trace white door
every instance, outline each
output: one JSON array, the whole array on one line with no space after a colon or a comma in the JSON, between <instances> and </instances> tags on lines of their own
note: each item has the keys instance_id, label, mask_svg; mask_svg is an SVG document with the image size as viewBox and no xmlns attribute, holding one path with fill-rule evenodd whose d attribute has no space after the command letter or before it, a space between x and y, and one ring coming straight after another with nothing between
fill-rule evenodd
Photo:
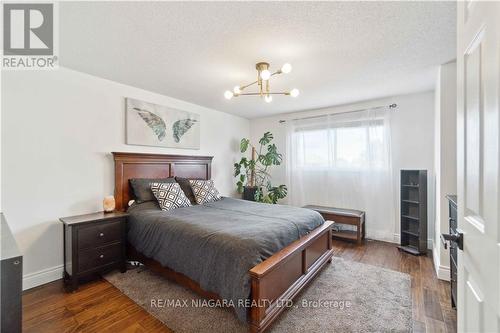
<instances>
[{"instance_id":1,"label":"white door","mask_svg":"<svg viewBox=\"0 0 500 333\"><path fill-rule=\"evenodd\" d=\"M463 251L458 252L458 332L500 332L500 212L499 142L500 120L499 115L500 77L500 2L458 1L457 44L458 111L458 226L463 233Z\"/></svg>"}]
</instances>

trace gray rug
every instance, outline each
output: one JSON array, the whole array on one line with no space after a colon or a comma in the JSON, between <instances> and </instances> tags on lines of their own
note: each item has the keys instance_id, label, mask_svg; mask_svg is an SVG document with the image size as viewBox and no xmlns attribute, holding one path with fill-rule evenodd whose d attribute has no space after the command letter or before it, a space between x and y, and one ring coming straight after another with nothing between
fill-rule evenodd
<instances>
[{"instance_id":1,"label":"gray rug","mask_svg":"<svg viewBox=\"0 0 500 333\"><path fill-rule=\"evenodd\" d=\"M295 300L293 306L285 310L269 331L275 333L308 332L409 332L412 328L412 315L411 282L409 275L360 263L334 258L332 264L326 266L312 282ZM142 267L137 269L130 270L123 274L119 272L108 274L105 278L143 308L177 333L206 332L246 332L248 327L238 321L230 309L217 307L188 290L157 275Z\"/></svg>"}]
</instances>

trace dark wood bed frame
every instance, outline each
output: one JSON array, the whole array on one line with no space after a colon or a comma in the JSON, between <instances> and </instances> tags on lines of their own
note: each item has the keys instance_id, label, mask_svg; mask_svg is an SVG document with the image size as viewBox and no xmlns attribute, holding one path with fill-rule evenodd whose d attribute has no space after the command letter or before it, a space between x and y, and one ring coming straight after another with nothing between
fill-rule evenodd
<instances>
[{"instance_id":1,"label":"dark wood bed frame","mask_svg":"<svg viewBox=\"0 0 500 333\"><path fill-rule=\"evenodd\" d=\"M322 225L289 245L254 267L249 272L251 283L251 298L252 304L260 304L249 309L250 332L264 332L277 317L286 307L281 305L285 302L294 298L328 262L331 262L333 253L331 227L333 222L327 221ZM176 176L194 179L211 179L211 156L194 156L147 154L114 152L115 170L115 197L117 210L125 211L129 201L134 198L129 183L130 178L164 178ZM203 290L197 283L186 276L161 265L156 261L143 255L129 245L128 252L129 258L141 262L152 270L208 298L219 299L217 294Z\"/></svg>"}]
</instances>

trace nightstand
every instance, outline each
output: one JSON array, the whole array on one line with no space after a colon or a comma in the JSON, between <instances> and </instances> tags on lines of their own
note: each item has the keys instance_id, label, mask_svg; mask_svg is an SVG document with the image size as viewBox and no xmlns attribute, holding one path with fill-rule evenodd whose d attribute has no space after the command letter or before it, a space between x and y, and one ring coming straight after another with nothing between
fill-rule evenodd
<instances>
[{"instance_id":1,"label":"nightstand","mask_svg":"<svg viewBox=\"0 0 500 333\"><path fill-rule=\"evenodd\" d=\"M126 225L128 214L121 212L104 213L104 211L90 214L60 218L64 226L63 234L64 240L64 278L67 288L72 291L76 290L80 279L89 277L97 273L103 273L114 269L118 269L122 272L126 272L126 256L125 252L126 238Z\"/></svg>"}]
</instances>

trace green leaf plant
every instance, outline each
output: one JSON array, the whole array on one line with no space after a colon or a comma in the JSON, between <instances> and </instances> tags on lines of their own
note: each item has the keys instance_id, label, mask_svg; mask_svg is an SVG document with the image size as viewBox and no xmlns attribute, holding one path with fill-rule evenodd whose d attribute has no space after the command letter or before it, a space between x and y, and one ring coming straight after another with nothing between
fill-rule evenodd
<instances>
[{"instance_id":1,"label":"green leaf plant","mask_svg":"<svg viewBox=\"0 0 500 333\"><path fill-rule=\"evenodd\" d=\"M259 141L259 148L257 149L247 138L243 138L240 143L240 151L244 155L250 147L251 151L251 159L243 156L239 162L234 164L234 176L237 180L236 185L239 193L243 193L245 187L256 187L255 197L255 201L259 202L275 204L281 199L287 197L287 189L286 185L273 186L271 182L271 177L269 173L269 168L281 165L283 159L282 154L278 152L276 145L271 143L274 135L270 132L266 132Z\"/></svg>"}]
</instances>

